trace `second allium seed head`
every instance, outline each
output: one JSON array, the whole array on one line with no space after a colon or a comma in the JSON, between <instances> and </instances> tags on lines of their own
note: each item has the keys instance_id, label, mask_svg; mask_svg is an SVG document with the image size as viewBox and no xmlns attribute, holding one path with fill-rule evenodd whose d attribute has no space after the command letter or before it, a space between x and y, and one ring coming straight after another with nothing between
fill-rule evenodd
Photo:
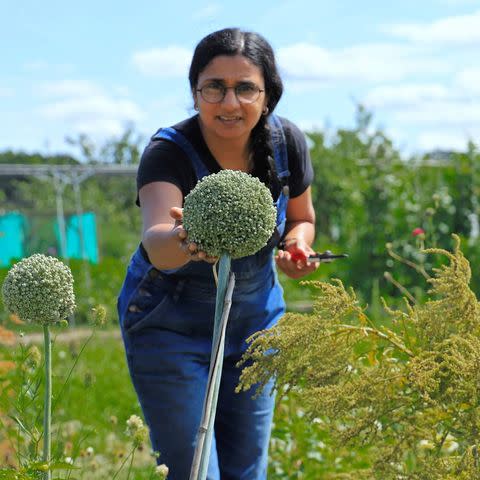
<instances>
[{"instance_id":1,"label":"second allium seed head","mask_svg":"<svg viewBox=\"0 0 480 480\"><path fill-rule=\"evenodd\" d=\"M10 269L4 282L2 289L5 306L12 313L16 314L21 319L26 322L45 324L52 324L68 318L73 312L75 308L75 298L73 288L73 278L70 268L56 258L39 254L35 254L20 261Z\"/></svg>"}]
</instances>

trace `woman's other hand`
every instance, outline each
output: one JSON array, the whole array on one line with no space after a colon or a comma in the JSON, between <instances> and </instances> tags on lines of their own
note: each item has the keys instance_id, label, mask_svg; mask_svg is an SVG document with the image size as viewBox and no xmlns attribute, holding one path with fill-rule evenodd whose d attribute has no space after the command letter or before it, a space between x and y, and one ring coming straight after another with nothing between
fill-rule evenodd
<instances>
[{"instance_id":1,"label":"woman's other hand","mask_svg":"<svg viewBox=\"0 0 480 480\"><path fill-rule=\"evenodd\" d=\"M279 269L289 277L295 279L303 277L315 271L319 266L320 262L318 259L312 260L308 260L309 255L311 255L315 253L309 245L303 239L293 239L289 241L283 249L279 249L275 258L276 263Z\"/></svg>"}]
</instances>

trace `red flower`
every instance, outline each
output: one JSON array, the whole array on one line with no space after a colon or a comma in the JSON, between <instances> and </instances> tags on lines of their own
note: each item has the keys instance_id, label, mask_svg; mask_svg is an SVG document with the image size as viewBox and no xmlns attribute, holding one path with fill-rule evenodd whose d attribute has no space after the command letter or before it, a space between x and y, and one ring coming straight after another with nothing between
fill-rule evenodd
<instances>
[{"instance_id":1,"label":"red flower","mask_svg":"<svg viewBox=\"0 0 480 480\"><path fill-rule=\"evenodd\" d=\"M423 235L425 234L425 231L421 228L418 227L416 228L412 231L412 235L414 236Z\"/></svg>"}]
</instances>

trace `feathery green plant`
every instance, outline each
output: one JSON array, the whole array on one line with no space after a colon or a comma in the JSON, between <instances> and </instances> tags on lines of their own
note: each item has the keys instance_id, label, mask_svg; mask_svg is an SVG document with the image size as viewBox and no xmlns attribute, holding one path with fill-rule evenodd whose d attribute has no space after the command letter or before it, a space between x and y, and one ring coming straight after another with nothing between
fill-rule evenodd
<instances>
[{"instance_id":1,"label":"feathery green plant","mask_svg":"<svg viewBox=\"0 0 480 480\"><path fill-rule=\"evenodd\" d=\"M480 479L478 451L478 437L480 429L480 310L478 300L469 287L471 272L469 264L460 250L460 239L454 235L454 253L439 249L427 249L424 253L445 255L450 263L434 270L427 301L411 305L406 298L404 310L392 310L384 303L387 318L380 325L372 322L351 289L347 290L340 281L327 282L313 282L319 293L312 314L287 313L274 328L253 335L243 361L254 363L244 368L238 389L262 388L273 374L279 391L296 390L300 396L307 414L324 419L336 443L371 447L371 463L369 468L330 478L355 479L360 478L426 480L455 479Z\"/></svg>"}]
</instances>

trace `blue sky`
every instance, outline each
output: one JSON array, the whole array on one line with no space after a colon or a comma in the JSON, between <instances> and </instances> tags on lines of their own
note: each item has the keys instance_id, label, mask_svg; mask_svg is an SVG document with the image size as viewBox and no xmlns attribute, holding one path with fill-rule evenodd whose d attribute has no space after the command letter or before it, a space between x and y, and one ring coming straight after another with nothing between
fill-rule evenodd
<instances>
[{"instance_id":1,"label":"blue sky","mask_svg":"<svg viewBox=\"0 0 480 480\"><path fill-rule=\"evenodd\" d=\"M354 124L355 105L361 101L374 113L374 126L382 127L402 152L407 154L439 148L465 150L468 138L480 143L480 2L469 0L405 0L401 2L338 0L220 1L137 1L83 0L79 2L21 0L17 2L0 0L3 21L0 31L0 150L52 153L70 152L64 137L85 133L97 141L121 134L129 123L146 138L159 127L173 124L194 113L188 89L187 70L194 47L203 36L219 28L234 26L261 32L274 47L285 84L285 93L276 112L288 117L304 129L350 127Z\"/></svg>"}]
</instances>

